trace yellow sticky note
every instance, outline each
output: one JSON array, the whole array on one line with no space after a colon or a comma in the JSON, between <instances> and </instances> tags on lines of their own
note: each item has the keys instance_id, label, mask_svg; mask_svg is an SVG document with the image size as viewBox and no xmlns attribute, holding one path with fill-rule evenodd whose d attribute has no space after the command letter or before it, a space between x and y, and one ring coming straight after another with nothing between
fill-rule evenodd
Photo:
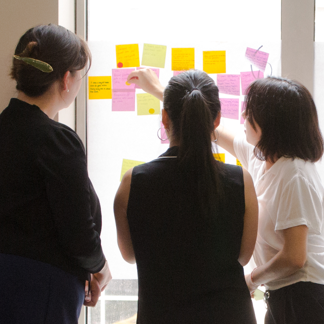
<instances>
[{"instance_id":1,"label":"yellow sticky note","mask_svg":"<svg viewBox=\"0 0 324 324\"><path fill-rule=\"evenodd\" d=\"M116 63L118 68L136 67L140 67L139 52L139 48L138 44L128 44L126 45L116 45Z\"/></svg>"},{"instance_id":2,"label":"yellow sticky note","mask_svg":"<svg viewBox=\"0 0 324 324\"><path fill-rule=\"evenodd\" d=\"M147 66L163 68L165 67L165 63L166 53L167 47L163 45L159 45L149 44L144 43L143 49L142 64L143 65Z\"/></svg>"},{"instance_id":3,"label":"yellow sticky note","mask_svg":"<svg viewBox=\"0 0 324 324\"><path fill-rule=\"evenodd\" d=\"M203 51L203 70L207 73L226 73L226 51Z\"/></svg>"},{"instance_id":4,"label":"yellow sticky note","mask_svg":"<svg viewBox=\"0 0 324 324\"><path fill-rule=\"evenodd\" d=\"M155 115L160 114L160 100L156 98L152 95L147 93L143 93L141 94L137 94L137 115Z\"/></svg>"},{"instance_id":5,"label":"yellow sticky note","mask_svg":"<svg viewBox=\"0 0 324 324\"><path fill-rule=\"evenodd\" d=\"M225 153L214 153L213 155L216 160L221 162L225 163Z\"/></svg>"},{"instance_id":6,"label":"yellow sticky note","mask_svg":"<svg viewBox=\"0 0 324 324\"><path fill-rule=\"evenodd\" d=\"M172 48L172 70L175 71L180 71L194 69L195 67L195 55L194 48Z\"/></svg>"},{"instance_id":7,"label":"yellow sticky note","mask_svg":"<svg viewBox=\"0 0 324 324\"><path fill-rule=\"evenodd\" d=\"M121 172L120 181L121 181L125 173L130 169L138 165L143 164L146 162L137 161L133 160L123 159Z\"/></svg>"},{"instance_id":8,"label":"yellow sticky note","mask_svg":"<svg viewBox=\"0 0 324 324\"><path fill-rule=\"evenodd\" d=\"M241 162L237 159L236 160L236 165L241 166L242 168L242 166Z\"/></svg>"},{"instance_id":9,"label":"yellow sticky note","mask_svg":"<svg viewBox=\"0 0 324 324\"><path fill-rule=\"evenodd\" d=\"M99 77L88 77L89 85L89 98L90 100L95 99L112 99L111 78L111 76L101 76Z\"/></svg>"}]
</instances>

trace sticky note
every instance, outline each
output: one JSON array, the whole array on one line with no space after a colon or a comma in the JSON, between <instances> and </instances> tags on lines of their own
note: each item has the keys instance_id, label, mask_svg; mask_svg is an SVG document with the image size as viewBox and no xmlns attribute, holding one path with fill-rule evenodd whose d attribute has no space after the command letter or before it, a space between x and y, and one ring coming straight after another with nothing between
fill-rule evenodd
<instances>
[{"instance_id":1,"label":"sticky note","mask_svg":"<svg viewBox=\"0 0 324 324\"><path fill-rule=\"evenodd\" d=\"M184 72L185 71L173 71L173 76L176 76Z\"/></svg>"},{"instance_id":2,"label":"sticky note","mask_svg":"<svg viewBox=\"0 0 324 324\"><path fill-rule=\"evenodd\" d=\"M160 70L156 68L149 68L154 71L158 78L159 78L159 74ZM135 85L136 90L137 89L141 89L142 88L137 85ZM137 70L142 69L144 69L144 67L140 67L136 68Z\"/></svg>"},{"instance_id":3,"label":"sticky note","mask_svg":"<svg viewBox=\"0 0 324 324\"><path fill-rule=\"evenodd\" d=\"M211 73L209 74L216 73L226 73L226 51L203 51L203 70L207 73Z\"/></svg>"},{"instance_id":4,"label":"sticky note","mask_svg":"<svg viewBox=\"0 0 324 324\"><path fill-rule=\"evenodd\" d=\"M135 89L135 84L133 84L127 85L126 83L128 75L132 72L136 70L134 69L112 69L112 88L115 90L123 90L121 89L130 90Z\"/></svg>"},{"instance_id":5,"label":"sticky note","mask_svg":"<svg viewBox=\"0 0 324 324\"><path fill-rule=\"evenodd\" d=\"M162 122L161 123L161 134L160 132L161 136L160 134L161 140L161 144L169 144L169 142L164 126Z\"/></svg>"},{"instance_id":6,"label":"sticky note","mask_svg":"<svg viewBox=\"0 0 324 324\"><path fill-rule=\"evenodd\" d=\"M138 161L126 159L123 159L121 172L120 181L121 181L125 173L130 169L138 165L144 164L145 162Z\"/></svg>"},{"instance_id":7,"label":"sticky note","mask_svg":"<svg viewBox=\"0 0 324 324\"><path fill-rule=\"evenodd\" d=\"M217 74L217 85L220 93L239 96L240 94L240 75L226 74Z\"/></svg>"},{"instance_id":8,"label":"sticky note","mask_svg":"<svg viewBox=\"0 0 324 324\"><path fill-rule=\"evenodd\" d=\"M268 60L269 54L265 52L263 52L259 50L253 49L248 47L246 50L245 57L249 60L251 64L255 65L256 67L262 71L265 71L266 65Z\"/></svg>"},{"instance_id":9,"label":"sticky note","mask_svg":"<svg viewBox=\"0 0 324 324\"><path fill-rule=\"evenodd\" d=\"M131 91L113 91L112 100L112 111L135 111L135 90Z\"/></svg>"},{"instance_id":10,"label":"sticky note","mask_svg":"<svg viewBox=\"0 0 324 324\"><path fill-rule=\"evenodd\" d=\"M98 76L93 77L88 77L89 85L89 98L90 100L95 99L111 99L112 97L111 80L111 76Z\"/></svg>"},{"instance_id":11,"label":"sticky note","mask_svg":"<svg viewBox=\"0 0 324 324\"><path fill-rule=\"evenodd\" d=\"M116 45L116 60L117 68L137 67L140 66L139 55L139 48L138 44L128 44L126 45Z\"/></svg>"},{"instance_id":12,"label":"sticky note","mask_svg":"<svg viewBox=\"0 0 324 324\"><path fill-rule=\"evenodd\" d=\"M239 109L239 99L234 99L220 98L221 106L221 116L226 118L239 120L238 119Z\"/></svg>"},{"instance_id":13,"label":"sticky note","mask_svg":"<svg viewBox=\"0 0 324 324\"><path fill-rule=\"evenodd\" d=\"M164 68L165 66L165 62L167 46L161 45L157 45L144 43L143 49L142 64L143 65L155 67Z\"/></svg>"},{"instance_id":14,"label":"sticky note","mask_svg":"<svg viewBox=\"0 0 324 324\"><path fill-rule=\"evenodd\" d=\"M181 71L193 69L195 68L195 49L193 48L173 48L171 49L172 55L172 70L175 71Z\"/></svg>"},{"instance_id":15,"label":"sticky note","mask_svg":"<svg viewBox=\"0 0 324 324\"><path fill-rule=\"evenodd\" d=\"M137 115L155 115L160 114L160 100L156 98L152 95L147 93L142 93L144 94L137 94Z\"/></svg>"},{"instance_id":16,"label":"sticky note","mask_svg":"<svg viewBox=\"0 0 324 324\"><path fill-rule=\"evenodd\" d=\"M214 153L213 155L216 160L221 162L225 163L225 153Z\"/></svg>"},{"instance_id":17,"label":"sticky note","mask_svg":"<svg viewBox=\"0 0 324 324\"><path fill-rule=\"evenodd\" d=\"M236 160L236 165L241 166L242 168L242 166L241 162L237 159Z\"/></svg>"},{"instance_id":18,"label":"sticky note","mask_svg":"<svg viewBox=\"0 0 324 324\"><path fill-rule=\"evenodd\" d=\"M243 111L245 111L246 107L246 103L247 102L243 101L241 103L241 111L240 120L240 124L244 124L244 118L242 116Z\"/></svg>"},{"instance_id":19,"label":"sticky note","mask_svg":"<svg viewBox=\"0 0 324 324\"><path fill-rule=\"evenodd\" d=\"M265 78L264 77L264 75L262 71L250 71L248 72L242 72L240 73L241 77L241 80L242 94L245 95L247 94L247 90L251 83L257 79Z\"/></svg>"}]
</instances>

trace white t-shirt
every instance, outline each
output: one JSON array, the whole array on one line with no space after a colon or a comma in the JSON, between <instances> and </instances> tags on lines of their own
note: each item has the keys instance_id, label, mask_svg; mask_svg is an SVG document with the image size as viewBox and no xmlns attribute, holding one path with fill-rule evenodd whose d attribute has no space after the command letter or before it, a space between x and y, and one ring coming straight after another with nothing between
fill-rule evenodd
<instances>
[{"instance_id":1,"label":"white t-shirt","mask_svg":"<svg viewBox=\"0 0 324 324\"><path fill-rule=\"evenodd\" d=\"M307 260L304 267L288 277L270 282L265 285L267 289L274 290L302 281L324 284L324 189L314 163L306 162L301 159L294 159L280 158L270 169L265 172L265 162L257 159L253 153L254 147L246 142L244 137L237 136L234 140L234 150L243 167L249 171L253 179L259 206L259 220L257 240L253 255L256 266L260 266L274 257L283 247L283 235L281 230L305 224L308 228L307 251Z\"/></svg>"}]
</instances>

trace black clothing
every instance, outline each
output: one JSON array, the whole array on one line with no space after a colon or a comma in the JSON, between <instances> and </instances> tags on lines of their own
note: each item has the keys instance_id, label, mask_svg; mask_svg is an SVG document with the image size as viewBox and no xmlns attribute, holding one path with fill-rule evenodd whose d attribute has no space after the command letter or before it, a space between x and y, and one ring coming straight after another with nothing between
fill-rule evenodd
<instances>
[{"instance_id":1,"label":"black clothing","mask_svg":"<svg viewBox=\"0 0 324 324\"><path fill-rule=\"evenodd\" d=\"M198 206L197 198L192 189L178 171L177 158L168 158L164 156L177 156L178 147L172 147L157 160L133 168L127 214L134 251L137 264L139 285L138 316L138 324L161 323L175 324L184 323L242 323L251 324L256 323L250 295L244 279L243 268L238 261L242 237L245 208L243 173L241 167L224 165L225 172L220 179L225 193L220 206L216 202L211 208L210 215L201 215Z\"/></svg>"},{"instance_id":2,"label":"black clothing","mask_svg":"<svg viewBox=\"0 0 324 324\"><path fill-rule=\"evenodd\" d=\"M267 291L269 292L269 298L267 301L267 312L265 318L265 324L324 324L324 285L311 282L299 282L276 290Z\"/></svg>"},{"instance_id":3,"label":"black clothing","mask_svg":"<svg viewBox=\"0 0 324 324\"><path fill-rule=\"evenodd\" d=\"M100 271L104 265L105 259L101 246L100 236L101 226L101 214L99 201L88 177L85 151L81 141L75 132L68 127L52 120L36 106L16 99L11 99L10 105L0 114L0 253L11 254L36 260L51 264L82 279L87 279L90 271L94 273Z\"/></svg>"}]
</instances>

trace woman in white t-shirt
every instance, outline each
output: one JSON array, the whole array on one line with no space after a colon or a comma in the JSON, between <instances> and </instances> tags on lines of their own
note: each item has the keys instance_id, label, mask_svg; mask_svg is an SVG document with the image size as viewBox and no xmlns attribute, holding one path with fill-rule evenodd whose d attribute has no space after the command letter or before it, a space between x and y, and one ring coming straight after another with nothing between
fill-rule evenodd
<instances>
[{"instance_id":1,"label":"woman in white t-shirt","mask_svg":"<svg viewBox=\"0 0 324 324\"><path fill-rule=\"evenodd\" d=\"M319 126L316 108L310 93L303 85L290 80L273 77L264 79L256 80L250 87L246 99L247 107L244 113L246 138L235 137L232 133L219 126L214 134L218 144L240 160L242 164L250 173L254 181L259 204L259 222L258 235L254 255L254 260L257 267L245 278L252 296L257 286L264 285L268 291L266 324L324 324L324 189L314 163L322 158L323 152L323 139ZM155 74L149 69L136 71L129 75L128 82L141 84L142 89L161 99L163 95L163 88Z\"/></svg>"},{"instance_id":2,"label":"woman in white t-shirt","mask_svg":"<svg viewBox=\"0 0 324 324\"><path fill-rule=\"evenodd\" d=\"M258 235L254 253L255 267L251 274L246 275L246 281L252 295L258 286L264 285L268 291L266 324L324 324L324 189L314 163L323 156L323 139L319 126L316 108L310 93L302 84L286 79L269 77L254 82L250 87L246 99L246 109L244 113L246 138L233 135L221 126L217 132L219 145L238 158L242 164L252 174L259 204L259 216Z\"/></svg>"}]
</instances>

